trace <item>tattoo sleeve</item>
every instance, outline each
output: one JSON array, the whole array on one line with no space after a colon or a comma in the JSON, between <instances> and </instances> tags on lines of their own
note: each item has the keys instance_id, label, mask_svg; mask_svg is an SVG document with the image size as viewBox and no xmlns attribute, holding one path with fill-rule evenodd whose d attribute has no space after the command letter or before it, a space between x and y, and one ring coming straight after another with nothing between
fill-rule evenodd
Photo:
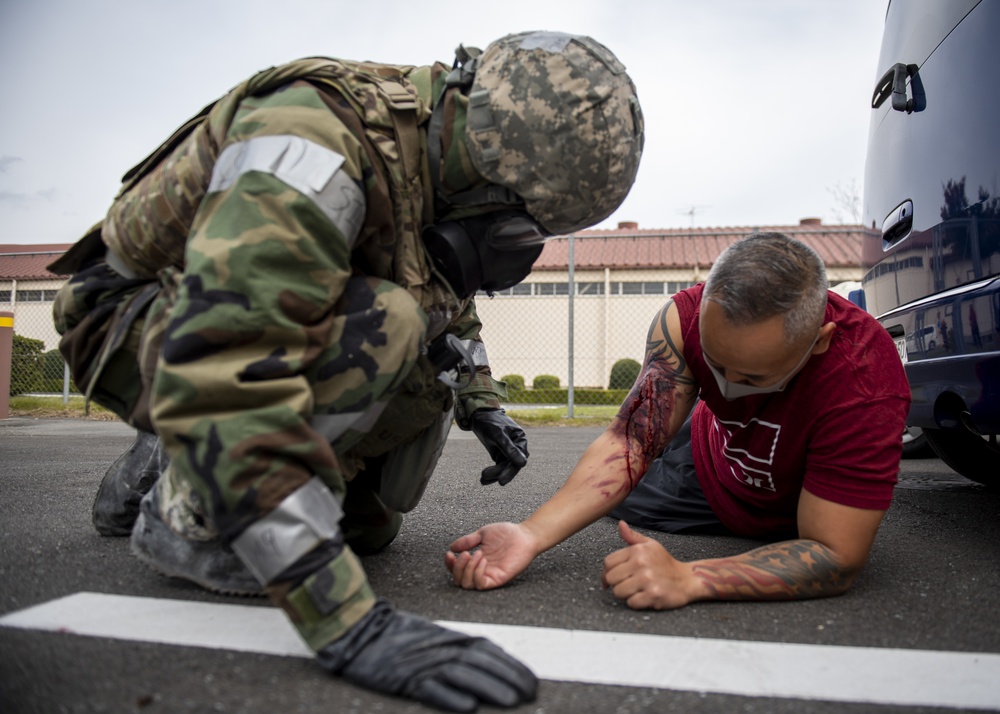
<instances>
[{"instance_id":1,"label":"tattoo sleeve","mask_svg":"<svg viewBox=\"0 0 1000 714\"><path fill-rule=\"evenodd\" d=\"M625 487L631 490L643 476L654 458L660 455L672 436L670 432L670 422L679 398L690 403L697 394L697 385L686 373L687 365L682 353L671 339L667 324L667 313L674 301L669 300L651 323L647 337L645 362L640 373L611 425L611 430L624 439L624 453L613 456L613 460L624 459L629 481Z\"/></svg>"},{"instance_id":2,"label":"tattoo sleeve","mask_svg":"<svg viewBox=\"0 0 1000 714\"><path fill-rule=\"evenodd\" d=\"M809 540L793 540L761 547L736 558L718 560L694 565L693 571L709 589L713 599L730 600L771 600L802 599L838 595L847 590L859 572L858 568L848 568L840 564L832 551L821 543Z\"/></svg>"}]
</instances>

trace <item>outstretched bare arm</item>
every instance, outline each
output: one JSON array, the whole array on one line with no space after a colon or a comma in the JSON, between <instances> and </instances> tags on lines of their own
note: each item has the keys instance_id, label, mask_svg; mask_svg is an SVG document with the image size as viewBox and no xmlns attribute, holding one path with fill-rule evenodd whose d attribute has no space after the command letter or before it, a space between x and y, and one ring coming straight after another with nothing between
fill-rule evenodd
<instances>
[{"instance_id":1,"label":"outstretched bare arm","mask_svg":"<svg viewBox=\"0 0 1000 714\"><path fill-rule=\"evenodd\" d=\"M670 300L654 319L647 335L646 355L642 370L610 427L589 446L561 488L522 524L491 524L455 541L444 559L456 583L466 588L485 589L502 585L526 568L533 558L605 515L624 499L684 422L694 404L697 388L683 355L677 309Z\"/></svg>"}]
</instances>

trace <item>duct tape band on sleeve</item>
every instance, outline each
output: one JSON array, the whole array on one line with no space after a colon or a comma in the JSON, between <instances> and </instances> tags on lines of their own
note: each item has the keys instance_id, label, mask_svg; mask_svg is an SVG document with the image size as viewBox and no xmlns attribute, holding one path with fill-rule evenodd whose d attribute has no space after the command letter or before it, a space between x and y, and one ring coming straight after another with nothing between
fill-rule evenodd
<instances>
[{"instance_id":1,"label":"duct tape band on sleeve","mask_svg":"<svg viewBox=\"0 0 1000 714\"><path fill-rule=\"evenodd\" d=\"M472 364L477 368L485 367L489 367L488 355L484 343L480 341L468 339L466 340L461 340L461 344L470 355Z\"/></svg>"},{"instance_id":2,"label":"duct tape band on sleeve","mask_svg":"<svg viewBox=\"0 0 1000 714\"><path fill-rule=\"evenodd\" d=\"M112 250L109 247L106 252L105 261L108 266L116 273L121 276L128 279L135 279L139 277L137 273L130 269L120 257Z\"/></svg>"},{"instance_id":3,"label":"duct tape band on sleeve","mask_svg":"<svg viewBox=\"0 0 1000 714\"><path fill-rule=\"evenodd\" d=\"M275 509L243 531L232 543L233 549L256 578L265 585L273 581L275 577L321 543L336 538L340 532L339 523L343 515L342 507L328 487L319 478L315 477L285 498Z\"/></svg>"},{"instance_id":4,"label":"duct tape band on sleeve","mask_svg":"<svg viewBox=\"0 0 1000 714\"><path fill-rule=\"evenodd\" d=\"M253 171L272 175L311 200L334 225L352 247L359 234L366 213L366 199L361 189L342 168L345 158L332 150L306 139L290 135L256 137L229 145L221 152L214 167L208 191L213 192L229 189L242 174Z\"/></svg>"}]
</instances>

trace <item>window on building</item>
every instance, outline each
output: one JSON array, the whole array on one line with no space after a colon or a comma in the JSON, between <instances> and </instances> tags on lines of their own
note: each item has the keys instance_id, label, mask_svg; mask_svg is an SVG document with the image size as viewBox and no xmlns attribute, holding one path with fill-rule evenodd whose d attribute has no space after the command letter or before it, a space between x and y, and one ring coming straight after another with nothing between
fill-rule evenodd
<instances>
[{"instance_id":1,"label":"window on building","mask_svg":"<svg viewBox=\"0 0 1000 714\"><path fill-rule=\"evenodd\" d=\"M493 292L492 297L499 297L517 295L530 294L530 284L528 287L528 293L524 292L525 286L524 284L520 284L507 289L499 290ZM476 298L488 298L491 296L481 289L476 292Z\"/></svg>"},{"instance_id":2,"label":"window on building","mask_svg":"<svg viewBox=\"0 0 1000 714\"><path fill-rule=\"evenodd\" d=\"M55 300L58 290L18 290L16 293L16 302L51 302ZM0 291L0 300L2 300L5 293L7 294L6 301L9 302L10 291Z\"/></svg>"},{"instance_id":3,"label":"window on building","mask_svg":"<svg viewBox=\"0 0 1000 714\"><path fill-rule=\"evenodd\" d=\"M696 283L688 281L624 281L610 283L610 295L672 295ZM495 296L566 296L570 293L568 283L547 283L520 283L509 289L495 292ZM601 281L584 281L574 283L576 296L597 296L605 294L605 283ZM484 291L479 291L478 295L485 296Z\"/></svg>"},{"instance_id":4,"label":"window on building","mask_svg":"<svg viewBox=\"0 0 1000 714\"><path fill-rule=\"evenodd\" d=\"M542 296L565 295L568 295L568 283L535 283L534 286L535 290L534 294Z\"/></svg>"},{"instance_id":5,"label":"window on building","mask_svg":"<svg viewBox=\"0 0 1000 714\"><path fill-rule=\"evenodd\" d=\"M611 283L611 294L618 295L664 295L664 283L659 281L624 281Z\"/></svg>"},{"instance_id":6,"label":"window on building","mask_svg":"<svg viewBox=\"0 0 1000 714\"><path fill-rule=\"evenodd\" d=\"M666 283L666 294L673 295L680 291L692 286L696 283L688 281L670 281Z\"/></svg>"},{"instance_id":7,"label":"window on building","mask_svg":"<svg viewBox=\"0 0 1000 714\"><path fill-rule=\"evenodd\" d=\"M604 282L579 282L575 284L577 295L604 295Z\"/></svg>"},{"instance_id":8,"label":"window on building","mask_svg":"<svg viewBox=\"0 0 1000 714\"><path fill-rule=\"evenodd\" d=\"M10 303L12 291L8 290L0 290L0 303Z\"/></svg>"}]
</instances>

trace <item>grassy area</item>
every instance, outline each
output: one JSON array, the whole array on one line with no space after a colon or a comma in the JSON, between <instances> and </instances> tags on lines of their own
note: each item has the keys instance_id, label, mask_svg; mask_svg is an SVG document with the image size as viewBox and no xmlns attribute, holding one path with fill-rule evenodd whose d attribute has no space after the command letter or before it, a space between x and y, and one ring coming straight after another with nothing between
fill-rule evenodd
<instances>
[{"instance_id":1,"label":"grassy area","mask_svg":"<svg viewBox=\"0 0 1000 714\"><path fill-rule=\"evenodd\" d=\"M566 406L536 408L530 409L519 408L515 405L511 405L505 408L509 416L523 426L607 426L620 408L616 405L596 405L574 406L573 418L569 418Z\"/></svg>"},{"instance_id":2,"label":"grassy area","mask_svg":"<svg viewBox=\"0 0 1000 714\"><path fill-rule=\"evenodd\" d=\"M11 397L9 403L10 415L18 417L47 418L88 418L97 420L112 421L119 419L113 413L94 403L90 404L89 413L85 412L83 396L70 396L68 403L64 403L61 395L57 396L19 396Z\"/></svg>"},{"instance_id":3,"label":"grassy area","mask_svg":"<svg viewBox=\"0 0 1000 714\"><path fill-rule=\"evenodd\" d=\"M118 419L115 415L95 403L90 404L89 414L85 414L83 396L71 396L65 405L61 396L17 396L10 398L10 416L41 418L87 418L112 421ZM609 424L618 410L618 406L574 406L574 417L568 419L566 406L553 407L526 408L508 407L506 412L522 426L605 426Z\"/></svg>"}]
</instances>

